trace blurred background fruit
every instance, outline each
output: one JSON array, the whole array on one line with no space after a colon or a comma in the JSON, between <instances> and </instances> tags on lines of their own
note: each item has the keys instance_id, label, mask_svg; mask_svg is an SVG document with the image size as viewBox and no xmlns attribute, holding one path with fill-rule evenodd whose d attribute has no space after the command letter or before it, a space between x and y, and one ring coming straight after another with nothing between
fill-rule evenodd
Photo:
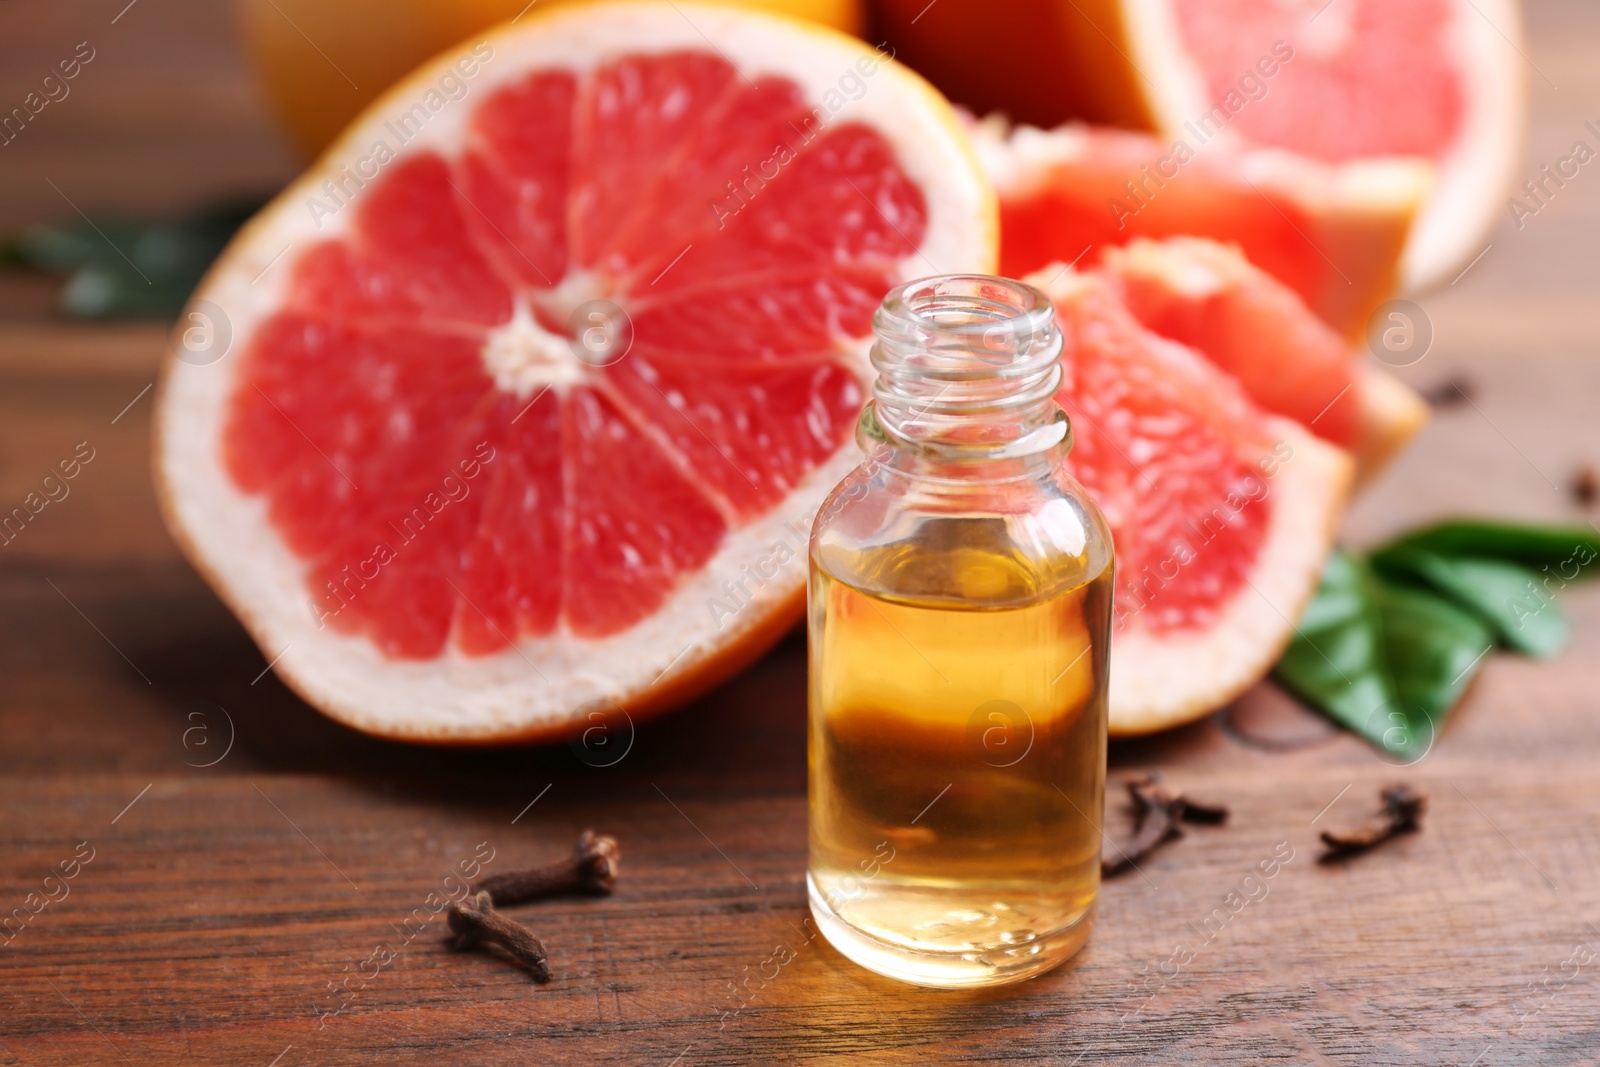
<instances>
[{"instance_id":1,"label":"blurred background fruit","mask_svg":"<svg viewBox=\"0 0 1600 1067\"><path fill-rule=\"evenodd\" d=\"M879 26L900 59L925 75L957 103L1046 128L1075 118L1150 131L1203 152L1205 143L1278 147L1334 165L1397 155L1429 159L1440 171L1431 197L1414 229L1400 269L1404 287L1414 290L1449 280L1484 247L1487 231L1499 215L1519 152L1525 119L1521 16L1516 0L1076 0L1014 0L1002 5L982 0L878 0Z\"/></svg>"},{"instance_id":2,"label":"blurred background fruit","mask_svg":"<svg viewBox=\"0 0 1600 1067\"><path fill-rule=\"evenodd\" d=\"M244 37L271 104L294 142L308 158L315 156L377 95L426 59L448 47L499 22L518 18L535 4L529 0L242 0L240 7ZM820 23L860 36L866 22L861 0L719 0L734 6L762 9ZM537 0L540 9L581 0Z\"/></svg>"}]
</instances>

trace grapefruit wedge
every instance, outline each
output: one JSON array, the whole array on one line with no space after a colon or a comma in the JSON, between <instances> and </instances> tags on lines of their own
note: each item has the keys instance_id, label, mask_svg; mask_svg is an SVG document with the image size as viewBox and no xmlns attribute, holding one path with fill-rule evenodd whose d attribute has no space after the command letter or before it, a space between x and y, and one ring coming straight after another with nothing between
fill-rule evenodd
<instances>
[{"instance_id":1,"label":"grapefruit wedge","mask_svg":"<svg viewBox=\"0 0 1600 1067\"><path fill-rule=\"evenodd\" d=\"M1448 280L1482 250L1520 157L1525 93L1519 10L1516 0L1040 0L995 4L979 0L880 0L880 24L901 59L924 73L958 103L1046 127L1077 118L1157 132L1165 145L1182 138L1202 154L1227 143L1281 148L1334 165L1394 156L1419 156L1438 167L1438 182L1405 252L1401 273L1408 289ZM1002 64L974 61L982 56L1005 56Z\"/></svg>"},{"instance_id":2,"label":"grapefruit wedge","mask_svg":"<svg viewBox=\"0 0 1600 1067\"><path fill-rule=\"evenodd\" d=\"M1070 124L1051 131L1024 126L1011 130L993 116L973 127L974 142L1002 200L1002 272L1017 277L1056 261L1092 266L1108 250L1138 237L1199 236L1238 244L1251 262L1281 280L1338 333L1353 337L1362 334L1374 309L1393 293L1412 224L1429 191L1433 171L1420 161L1389 160L1330 165L1280 151L1207 147L1180 163L1172 142L1130 131Z\"/></svg>"},{"instance_id":3,"label":"grapefruit wedge","mask_svg":"<svg viewBox=\"0 0 1600 1067\"><path fill-rule=\"evenodd\" d=\"M1293 418L1321 438L1355 453L1358 483L1372 480L1420 429L1430 414L1427 404L1403 382L1359 356L1307 308L1293 291L1249 263L1236 247L1196 238L1174 238L1159 242L1141 239L1108 251L1103 261L1126 306L1149 330L1192 347L1236 379L1262 409Z\"/></svg>"},{"instance_id":4,"label":"grapefruit wedge","mask_svg":"<svg viewBox=\"0 0 1600 1067\"><path fill-rule=\"evenodd\" d=\"M1096 500L1112 530L1118 563L1108 723L1115 736L1143 734L1193 721L1229 701L1260 679L1276 661L1317 584L1347 493L1352 466L1349 454L1315 436L1293 420L1263 411L1234 379L1191 348L1148 331L1122 304L1114 281L1103 275L1059 268L1028 279L1051 294L1064 335L1064 380L1058 398L1072 420L1074 442L1068 466Z\"/></svg>"},{"instance_id":5,"label":"grapefruit wedge","mask_svg":"<svg viewBox=\"0 0 1600 1067\"><path fill-rule=\"evenodd\" d=\"M580 4L528 16L419 69L374 104L332 149L241 232L196 293L163 371L154 442L156 481L170 529L289 685L321 710L363 731L408 740L464 743L539 738L567 730L596 708L620 709L636 720L700 693L768 648L802 612L809 518L827 491L860 460L851 438L867 381L870 316L889 287L934 270L993 270L997 239L995 200L948 104L917 77L855 40L827 29L731 7L629 3Z\"/></svg>"}]
</instances>

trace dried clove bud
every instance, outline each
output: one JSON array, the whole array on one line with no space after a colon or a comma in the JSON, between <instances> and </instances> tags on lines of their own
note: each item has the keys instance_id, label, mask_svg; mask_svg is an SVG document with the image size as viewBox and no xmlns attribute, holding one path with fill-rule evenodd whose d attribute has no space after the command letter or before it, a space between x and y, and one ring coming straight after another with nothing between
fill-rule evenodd
<instances>
[{"instance_id":1,"label":"dried clove bud","mask_svg":"<svg viewBox=\"0 0 1600 1067\"><path fill-rule=\"evenodd\" d=\"M620 850L615 838L586 829L578 838L571 856L544 866L498 874L481 880L473 886L474 893L487 892L495 905L517 904L570 892L609 894L612 890L620 865Z\"/></svg>"},{"instance_id":2,"label":"dried clove bud","mask_svg":"<svg viewBox=\"0 0 1600 1067\"><path fill-rule=\"evenodd\" d=\"M453 904L448 913L448 923L455 936L451 944L458 949L470 949L485 944L496 944L503 948L511 958L528 969L535 981L542 983L549 981L550 975L546 953L541 941L525 926L495 911L488 892L480 892Z\"/></svg>"},{"instance_id":3,"label":"dried clove bud","mask_svg":"<svg viewBox=\"0 0 1600 1067\"><path fill-rule=\"evenodd\" d=\"M1426 809L1426 797L1403 783L1384 788L1381 793L1383 807L1376 816L1360 826L1343 832L1325 831L1320 836L1327 849L1319 858L1319 862L1330 863L1369 851L1398 834L1412 832L1421 829L1421 818Z\"/></svg>"},{"instance_id":4,"label":"dried clove bud","mask_svg":"<svg viewBox=\"0 0 1600 1067\"><path fill-rule=\"evenodd\" d=\"M1458 375L1447 379L1433 386L1421 390L1421 395L1430 406L1436 409L1445 409L1471 402L1477 391L1475 383L1467 377Z\"/></svg>"},{"instance_id":5,"label":"dried clove bud","mask_svg":"<svg viewBox=\"0 0 1600 1067\"><path fill-rule=\"evenodd\" d=\"M1575 471L1569 483L1569 493L1574 503L1583 508L1591 507L1600 497L1600 476L1593 466L1585 464Z\"/></svg>"},{"instance_id":6,"label":"dried clove bud","mask_svg":"<svg viewBox=\"0 0 1600 1067\"><path fill-rule=\"evenodd\" d=\"M1227 807L1194 801L1162 782L1156 774L1128 781L1127 788L1133 803L1135 835L1126 846L1112 848L1102 856L1102 877L1110 878L1125 872L1166 842L1182 836L1181 822L1212 825L1224 824L1229 814Z\"/></svg>"}]
</instances>

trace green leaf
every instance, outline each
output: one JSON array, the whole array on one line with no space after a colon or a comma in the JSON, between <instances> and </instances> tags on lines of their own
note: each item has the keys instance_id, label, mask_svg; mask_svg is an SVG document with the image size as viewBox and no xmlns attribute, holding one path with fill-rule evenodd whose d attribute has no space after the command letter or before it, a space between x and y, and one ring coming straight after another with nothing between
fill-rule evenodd
<instances>
[{"instance_id":1,"label":"green leaf","mask_svg":"<svg viewBox=\"0 0 1600 1067\"><path fill-rule=\"evenodd\" d=\"M1527 654L1542 658L1552 656L1564 646L1571 630L1549 587L1541 583L1544 575L1523 565L1488 559L1443 556L1417 548L1388 549L1373 562L1386 575L1423 582L1454 600L1492 628L1504 644Z\"/></svg>"},{"instance_id":2,"label":"green leaf","mask_svg":"<svg viewBox=\"0 0 1600 1067\"><path fill-rule=\"evenodd\" d=\"M1493 632L1474 615L1428 589L1388 582L1352 556L1337 550L1330 558L1317 591L1274 674L1287 689L1379 748L1405 760L1417 760L1429 750L1435 733L1493 645Z\"/></svg>"},{"instance_id":3,"label":"green leaf","mask_svg":"<svg viewBox=\"0 0 1600 1067\"><path fill-rule=\"evenodd\" d=\"M1407 754L1401 738L1385 738L1389 725L1381 721L1385 710L1396 702L1384 659L1377 610L1363 565L1348 554L1337 549L1327 561L1319 587L1305 612L1296 633L1275 669L1275 676L1286 688L1342 725L1366 738L1374 745Z\"/></svg>"},{"instance_id":4,"label":"green leaf","mask_svg":"<svg viewBox=\"0 0 1600 1067\"><path fill-rule=\"evenodd\" d=\"M158 277L146 280L124 266L120 268L105 264L88 264L74 271L60 295L61 308L69 317L83 319L138 318L158 318L174 315L184 306L198 279L187 278L175 279Z\"/></svg>"},{"instance_id":5,"label":"green leaf","mask_svg":"<svg viewBox=\"0 0 1600 1067\"><path fill-rule=\"evenodd\" d=\"M147 225L111 218L75 219L63 224L30 227L4 246L8 261L69 277L60 299L63 312L72 318L165 317L178 313L207 268L253 209L251 205L230 205L206 210L168 222Z\"/></svg>"},{"instance_id":6,"label":"green leaf","mask_svg":"<svg viewBox=\"0 0 1600 1067\"><path fill-rule=\"evenodd\" d=\"M1435 734L1498 642L1535 656L1553 655L1569 637L1569 627L1552 596L1569 582L1589 574L1600 555L1600 532L1588 527L1551 526L1457 519L1405 535L1362 559L1335 550L1295 635L1273 672L1278 681L1298 697L1386 752L1412 762L1428 752Z\"/></svg>"},{"instance_id":7,"label":"green leaf","mask_svg":"<svg viewBox=\"0 0 1600 1067\"><path fill-rule=\"evenodd\" d=\"M1408 716L1418 743L1431 741L1432 735L1459 699L1496 643L1494 631L1474 614L1428 589L1378 580L1376 588L1384 654L1398 708Z\"/></svg>"},{"instance_id":8,"label":"green leaf","mask_svg":"<svg viewBox=\"0 0 1600 1067\"><path fill-rule=\"evenodd\" d=\"M1459 556L1519 563L1563 581L1571 581L1600 557L1600 532L1586 526L1533 525L1480 520L1456 520L1438 524L1406 535L1373 552L1371 559L1381 567L1391 555L1417 550L1453 557Z\"/></svg>"}]
</instances>

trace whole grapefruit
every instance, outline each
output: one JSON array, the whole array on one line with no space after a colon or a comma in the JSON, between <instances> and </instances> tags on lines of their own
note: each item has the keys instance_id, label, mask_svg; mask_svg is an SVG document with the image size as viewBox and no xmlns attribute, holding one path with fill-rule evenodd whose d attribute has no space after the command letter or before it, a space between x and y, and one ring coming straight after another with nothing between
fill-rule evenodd
<instances>
[{"instance_id":1,"label":"whole grapefruit","mask_svg":"<svg viewBox=\"0 0 1600 1067\"><path fill-rule=\"evenodd\" d=\"M242 0L241 17L245 40L271 105L306 159L317 155L334 140L340 131L385 89L430 57L500 22L522 18L575 0L376 0ZM865 27L862 0L719 0L726 3L812 21L858 36Z\"/></svg>"}]
</instances>

